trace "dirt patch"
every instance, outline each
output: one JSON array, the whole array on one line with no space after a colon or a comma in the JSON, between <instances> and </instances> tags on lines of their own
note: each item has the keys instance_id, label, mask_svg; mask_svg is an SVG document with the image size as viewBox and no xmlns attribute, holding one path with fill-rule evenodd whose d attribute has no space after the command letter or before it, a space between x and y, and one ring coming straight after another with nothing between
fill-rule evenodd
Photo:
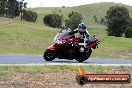
<instances>
[{"instance_id":1,"label":"dirt patch","mask_svg":"<svg viewBox=\"0 0 132 88\"><path fill-rule=\"evenodd\" d=\"M0 20L0 24L10 24L15 23L15 20L14 19L6 18L1 18Z\"/></svg>"},{"instance_id":2,"label":"dirt patch","mask_svg":"<svg viewBox=\"0 0 132 88\"><path fill-rule=\"evenodd\" d=\"M0 88L118 88L116 87L121 88L132 88L132 83L128 84L86 84L82 86L78 85L76 82L75 77L77 73L76 71L56 71L54 72L41 72L37 73L21 72L16 72L15 75L11 75L7 78L0 79ZM118 68L114 68L110 70L105 70L101 71L100 75L102 73L104 73L109 74L107 73L116 74L114 73L118 74L122 74L120 73L126 74L130 73L132 76L132 73L131 68L117 67ZM89 73L95 73L93 72L86 72Z\"/></svg>"}]
</instances>

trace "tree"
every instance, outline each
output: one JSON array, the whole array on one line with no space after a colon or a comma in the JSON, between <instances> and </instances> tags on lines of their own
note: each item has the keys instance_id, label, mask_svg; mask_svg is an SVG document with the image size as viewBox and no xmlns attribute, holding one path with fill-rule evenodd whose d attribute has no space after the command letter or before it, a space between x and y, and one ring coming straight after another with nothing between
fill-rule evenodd
<instances>
[{"instance_id":1,"label":"tree","mask_svg":"<svg viewBox=\"0 0 132 88\"><path fill-rule=\"evenodd\" d=\"M94 17L93 17L95 21L95 23L99 23L98 19L97 18L95 14Z\"/></svg>"},{"instance_id":2,"label":"tree","mask_svg":"<svg viewBox=\"0 0 132 88\"><path fill-rule=\"evenodd\" d=\"M16 0L8 0L7 4L6 8L7 6L6 13L6 17L13 18L20 15L18 14L20 13L19 10L19 2Z\"/></svg>"},{"instance_id":3,"label":"tree","mask_svg":"<svg viewBox=\"0 0 132 88\"><path fill-rule=\"evenodd\" d=\"M128 27L126 31L125 32L125 37L128 38L132 38L132 27Z\"/></svg>"},{"instance_id":4,"label":"tree","mask_svg":"<svg viewBox=\"0 0 132 88\"><path fill-rule=\"evenodd\" d=\"M114 36L118 37L122 36L125 31L127 27L127 19L129 19L130 18L128 9L122 6L113 6L115 7L110 7L110 8L107 12L106 19L107 25L108 29L107 27L107 32L109 36Z\"/></svg>"},{"instance_id":5,"label":"tree","mask_svg":"<svg viewBox=\"0 0 132 88\"><path fill-rule=\"evenodd\" d=\"M62 8L65 8L65 6L62 6Z\"/></svg>"},{"instance_id":6,"label":"tree","mask_svg":"<svg viewBox=\"0 0 132 88\"><path fill-rule=\"evenodd\" d=\"M128 38L132 38L132 19L130 18L128 19L127 20L127 29L125 31L125 37Z\"/></svg>"},{"instance_id":7,"label":"tree","mask_svg":"<svg viewBox=\"0 0 132 88\"><path fill-rule=\"evenodd\" d=\"M62 16L60 16L57 14L49 14L47 15L43 18L43 20L44 24L48 26L56 28L60 28L62 25Z\"/></svg>"},{"instance_id":8,"label":"tree","mask_svg":"<svg viewBox=\"0 0 132 88\"><path fill-rule=\"evenodd\" d=\"M23 15L25 11L25 8L27 8L26 5L27 7L27 2L24 2L24 0L21 0L19 3L19 8L20 12L21 22L23 19Z\"/></svg>"},{"instance_id":9,"label":"tree","mask_svg":"<svg viewBox=\"0 0 132 88\"><path fill-rule=\"evenodd\" d=\"M100 24L105 25L106 23L104 18L101 18L100 23Z\"/></svg>"},{"instance_id":10,"label":"tree","mask_svg":"<svg viewBox=\"0 0 132 88\"><path fill-rule=\"evenodd\" d=\"M0 0L0 16L4 16L6 12L6 8L7 0Z\"/></svg>"},{"instance_id":11,"label":"tree","mask_svg":"<svg viewBox=\"0 0 132 88\"><path fill-rule=\"evenodd\" d=\"M11 18L13 18L20 15L20 13L22 13L23 8L25 8L27 4L28 3L23 1L25 0L17 1L19 0L0 0L0 16L5 16Z\"/></svg>"},{"instance_id":12,"label":"tree","mask_svg":"<svg viewBox=\"0 0 132 88\"><path fill-rule=\"evenodd\" d=\"M80 24L83 18L81 14L77 12L73 12L73 10L70 14L69 12L69 17L68 15L69 19L65 20L65 25L69 27L74 30L75 29L79 26L77 25Z\"/></svg>"},{"instance_id":13,"label":"tree","mask_svg":"<svg viewBox=\"0 0 132 88\"><path fill-rule=\"evenodd\" d=\"M128 19L127 20L127 25L128 27L132 27L132 19L130 18Z\"/></svg>"},{"instance_id":14,"label":"tree","mask_svg":"<svg viewBox=\"0 0 132 88\"><path fill-rule=\"evenodd\" d=\"M25 21L32 22L36 22L36 20L38 16L38 14L37 13L30 10L26 11L25 9L23 12L23 17L22 17Z\"/></svg>"}]
</instances>

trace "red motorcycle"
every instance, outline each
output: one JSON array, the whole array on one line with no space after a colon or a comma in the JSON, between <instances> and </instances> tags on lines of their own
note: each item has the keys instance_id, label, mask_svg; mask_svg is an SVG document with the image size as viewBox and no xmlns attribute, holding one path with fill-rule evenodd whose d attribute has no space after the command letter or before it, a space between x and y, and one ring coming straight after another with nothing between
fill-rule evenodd
<instances>
[{"instance_id":1,"label":"red motorcycle","mask_svg":"<svg viewBox=\"0 0 132 88\"><path fill-rule=\"evenodd\" d=\"M96 36L90 37L88 41L86 42L80 43L80 41L81 39L76 37L73 35L68 35L70 32L68 30L64 29L62 29L56 36L54 40L57 40L55 39L60 38L61 44L59 43L55 43L49 46L47 50L45 51L43 56L46 61L51 61L55 59L56 58L63 59L67 59L72 60L74 59L80 62L82 62L88 59L90 56L92 52L92 48L95 49L96 49L97 46L98 48L98 44L99 44L101 40L100 37ZM70 36L69 38L64 38L65 35L65 37Z\"/></svg>"}]
</instances>

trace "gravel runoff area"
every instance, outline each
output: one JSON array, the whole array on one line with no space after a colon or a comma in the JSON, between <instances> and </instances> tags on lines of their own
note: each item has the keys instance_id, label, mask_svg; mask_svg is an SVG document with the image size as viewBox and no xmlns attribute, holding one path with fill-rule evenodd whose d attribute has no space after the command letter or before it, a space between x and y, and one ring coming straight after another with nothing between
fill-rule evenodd
<instances>
[{"instance_id":1,"label":"gravel runoff area","mask_svg":"<svg viewBox=\"0 0 132 88\"><path fill-rule=\"evenodd\" d=\"M0 88L132 88L132 83L126 84L86 84L82 86L78 84L77 83L75 78L77 73L77 71L67 70L65 70L61 71L63 70L57 71L58 70L54 71L56 70L52 71L45 71L37 72L21 71L16 71L15 73L11 73L11 74L5 77L0 76ZM132 67L113 67L113 68L101 70L97 69L94 71L87 71L88 74L96 73L100 74L104 73L109 74L107 73L112 74L128 74L128 72L131 76L132 74Z\"/></svg>"}]
</instances>

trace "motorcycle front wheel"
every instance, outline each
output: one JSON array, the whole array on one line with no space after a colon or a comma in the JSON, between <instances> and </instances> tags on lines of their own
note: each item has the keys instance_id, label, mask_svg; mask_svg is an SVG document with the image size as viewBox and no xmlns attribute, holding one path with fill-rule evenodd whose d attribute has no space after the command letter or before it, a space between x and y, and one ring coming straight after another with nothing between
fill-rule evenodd
<instances>
[{"instance_id":1,"label":"motorcycle front wheel","mask_svg":"<svg viewBox=\"0 0 132 88\"><path fill-rule=\"evenodd\" d=\"M89 58L91 56L92 50L90 49L88 53L84 53L80 54L80 57L76 60L79 62L83 62Z\"/></svg>"},{"instance_id":2,"label":"motorcycle front wheel","mask_svg":"<svg viewBox=\"0 0 132 88\"><path fill-rule=\"evenodd\" d=\"M54 50L49 50L47 49L44 53L44 55L43 56L46 61L51 61L55 59L56 57L56 51Z\"/></svg>"}]
</instances>

